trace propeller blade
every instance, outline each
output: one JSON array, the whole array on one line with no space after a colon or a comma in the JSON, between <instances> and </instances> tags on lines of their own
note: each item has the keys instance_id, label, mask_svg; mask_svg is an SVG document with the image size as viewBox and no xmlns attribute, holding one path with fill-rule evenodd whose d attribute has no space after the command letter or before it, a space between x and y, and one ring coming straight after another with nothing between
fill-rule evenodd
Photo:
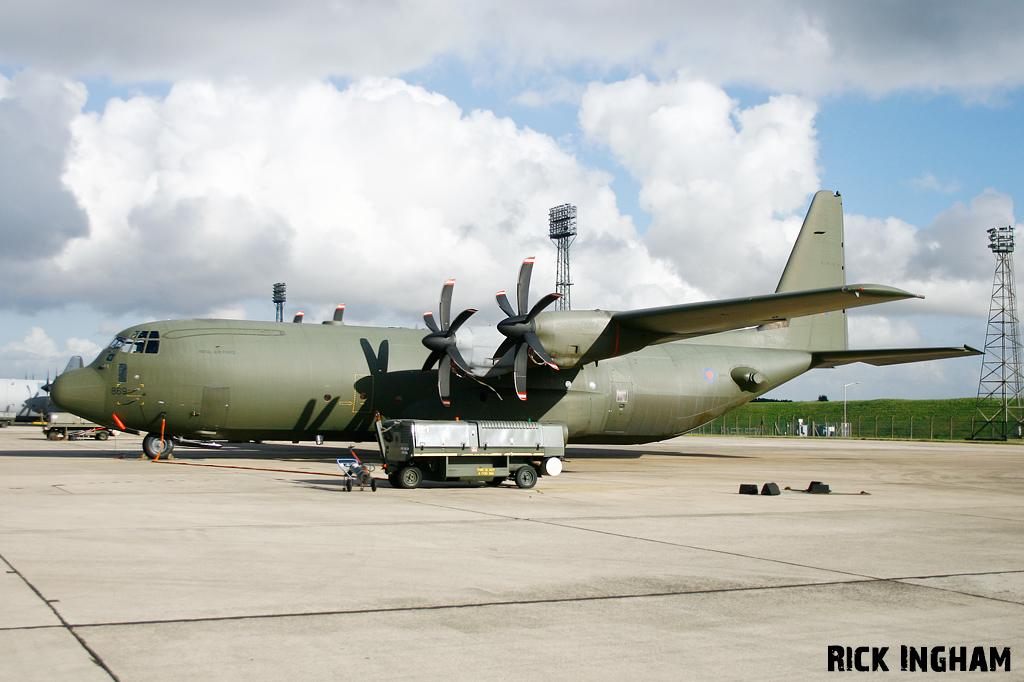
<instances>
[{"instance_id":1,"label":"propeller blade","mask_svg":"<svg viewBox=\"0 0 1024 682\"><path fill-rule=\"evenodd\" d=\"M503 357L514 347L516 342L510 338L505 338L492 357L492 359L497 360Z\"/></svg>"},{"instance_id":2,"label":"propeller blade","mask_svg":"<svg viewBox=\"0 0 1024 682\"><path fill-rule=\"evenodd\" d=\"M516 315L509 302L505 291L504 290L497 292L496 297L497 303L503 312L509 317L515 317Z\"/></svg>"},{"instance_id":3,"label":"propeller blade","mask_svg":"<svg viewBox=\"0 0 1024 682\"><path fill-rule=\"evenodd\" d=\"M528 320L531 320L545 308L558 299L563 295L559 293L550 293L538 301L530 311L527 317Z\"/></svg>"},{"instance_id":4,"label":"propeller blade","mask_svg":"<svg viewBox=\"0 0 1024 682\"><path fill-rule=\"evenodd\" d=\"M469 365L461 354L456 345L453 342L448 349L448 355L451 359L458 367L461 370L465 373L470 374L472 371Z\"/></svg>"},{"instance_id":5,"label":"propeller blade","mask_svg":"<svg viewBox=\"0 0 1024 682\"><path fill-rule=\"evenodd\" d=\"M432 311L428 311L424 313L423 318L427 327L431 332L436 333L440 333L441 330L438 327L434 319Z\"/></svg>"},{"instance_id":6,"label":"propeller blade","mask_svg":"<svg viewBox=\"0 0 1024 682\"><path fill-rule=\"evenodd\" d=\"M447 358L442 358L441 364L438 370L438 388L440 397L442 402L446 407L450 406L450 391L451 369L451 361Z\"/></svg>"},{"instance_id":7,"label":"propeller blade","mask_svg":"<svg viewBox=\"0 0 1024 682\"><path fill-rule=\"evenodd\" d=\"M300 323L303 321L304 313L303 311L299 311L294 317L293 319L293 323Z\"/></svg>"},{"instance_id":8,"label":"propeller blade","mask_svg":"<svg viewBox=\"0 0 1024 682\"><path fill-rule=\"evenodd\" d=\"M528 348L526 344L520 344L516 350L514 376L514 383L518 398L524 401L527 399L526 386L526 375L528 360Z\"/></svg>"},{"instance_id":9,"label":"propeller blade","mask_svg":"<svg viewBox=\"0 0 1024 682\"><path fill-rule=\"evenodd\" d=\"M532 256L525 259L520 268L517 293L518 315L525 315L528 307L529 288L535 257Z\"/></svg>"},{"instance_id":10,"label":"propeller blade","mask_svg":"<svg viewBox=\"0 0 1024 682\"><path fill-rule=\"evenodd\" d=\"M459 327L471 316L478 311L475 309L467 309L462 311L447 329L447 336L452 337Z\"/></svg>"},{"instance_id":11,"label":"propeller blade","mask_svg":"<svg viewBox=\"0 0 1024 682\"><path fill-rule=\"evenodd\" d=\"M430 354L424 364L421 371L424 372L429 372L432 368L435 363L440 359L444 357L444 351L440 350L433 350Z\"/></svg>"},{"instance_id":12,"label":"propeller blade","mask_svg":"<svg viewBox=\"0 0 1024 682\"><path fill-rule=\"evenodd\" d=\"M549 366L557 370L559 368L553 361L549 355L543 347L535 333L531 332L527 332L523 334L523 339L529 347L539 357Z\"/></svg>"},{"instance_id":13,"label":"propeller blade","mask_svg":"<svg viewBox=\"0 0 1024 682\"><path fill-rule=\"evenodd\" d=\"M345 309L345 304L341 304L336 307L333 318L334 322L342 322Z\"/></svg>"},{"instance_id":14,"label":"propeller blade","mask_svg":"<svg viewBox=\"0 0 1024 682\"><path fill-rule=\"evenodd\" d=\"M455 279L453 278L446 281L442 289L440 298L439 317L440 325L442 331L447 331L449 327L451 304Z\"/></svg>"}]
</instances>

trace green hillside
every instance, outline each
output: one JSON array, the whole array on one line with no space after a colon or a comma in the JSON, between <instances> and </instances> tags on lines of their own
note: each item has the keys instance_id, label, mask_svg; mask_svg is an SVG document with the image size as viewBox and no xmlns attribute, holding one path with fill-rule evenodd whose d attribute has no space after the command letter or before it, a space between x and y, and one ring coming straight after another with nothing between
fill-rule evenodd
<instances>
[{"instance_id":1,"label":"green hillside","mask_svg":"<svg viewBox=\"0 0 1024 682\"><path fill-rule=\"evenodd\" d=\"M985 421L978 417L975 397L943 400L899 400L887 399L846 402L847 420L850 424L850 436L866 438L965 439ZM790 402L761 402L749 403L699 429L696 433L728 433L768 435L796 435L798 419L819 434L840 432L844 406L841 401Z\"/></svg>"}]
</instances>

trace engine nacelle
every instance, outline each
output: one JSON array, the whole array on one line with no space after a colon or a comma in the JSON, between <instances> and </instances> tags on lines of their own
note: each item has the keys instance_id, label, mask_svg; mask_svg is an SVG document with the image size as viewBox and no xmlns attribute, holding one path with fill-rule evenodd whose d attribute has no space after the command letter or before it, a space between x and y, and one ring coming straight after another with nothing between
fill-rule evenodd
<instances>
[{"instance_id":1,"label":"engine nacelle","mask_svg":"<svg viewBox=\"0 0 1024 682\"><path fill-rule=\"evenodd\" d=\"M559 367L567 368L632 352L651 343L653 334L622 326L612 321L613 312L595 310L591 311L552 311L539 314L536 319L536 333L544 348Z\"/></svg>"}]
</instances>

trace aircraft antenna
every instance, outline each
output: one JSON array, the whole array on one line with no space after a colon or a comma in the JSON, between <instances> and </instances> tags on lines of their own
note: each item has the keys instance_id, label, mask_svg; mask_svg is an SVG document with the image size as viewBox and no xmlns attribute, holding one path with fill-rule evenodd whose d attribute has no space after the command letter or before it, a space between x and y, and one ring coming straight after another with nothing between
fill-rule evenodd
<instances>
[{"instance_id":1,"label":"aircraft antenna","mask_svg":"<svg viewBox=\"0 0 1024 682\"><path fill-rule=\"evenodd\" d=\"M273 286L273 295L272 300L276 307L276 322L283 322L283 312L286 299L286 287L285 283L275 283Z\"/></svg>"},{"instance_id":2,"label":"aircraft antenna","mask_svg":"<svg viewBox=\"0 0 1024 682\"><path fill-rule=\"evenodd\" d=\"M989 247L996 258L996 264L982 369L979 384L975 427L971 436L971 440L1007 440L1010 436L1022 438L1022 421L1024 417L1024 405L1022 401L1021 346L1015 293L1013 264L1014 228L1010 226L989 229Z\"/></svg>"},{"instance_id":3,"label":"aircraft antenna","mask_svg":"<svg viewBox=\"0 0 1024 682\"><path fill-rule=\"evenodd\" d=\"M556 244L558 252L556 275L556 293L561 294L561 298L557 302L557 310L571 310L570 293L571 281L569 259L569 249L577 234L577 207L568 203L554 207L549 210L550 239Z\"/></svg>"}]
</instances>

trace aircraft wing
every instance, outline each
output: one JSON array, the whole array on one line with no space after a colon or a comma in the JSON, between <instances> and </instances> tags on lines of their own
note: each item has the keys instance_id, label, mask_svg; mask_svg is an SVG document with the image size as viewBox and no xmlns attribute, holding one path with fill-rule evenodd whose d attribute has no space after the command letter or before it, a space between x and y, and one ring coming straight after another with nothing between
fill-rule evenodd
<instances>
[{"instance_id":1,"label":"aircraft wing","mask_svg":"<svg viewBox=\"0 0 1024 682\"><path fill-rule=\"evenodd\" d=\"M612 314L612 321L624 327L667 335L667 340L687 338L772 323L792 318L910 298L924 298L903 290L888 286L871 284L856 284L845 286L774 294L717 301L695 303L619 312Z\"/></svg>"},{"instance_id":2,"label":"aircraft wing","mask_svg":"<svg viewBox=\"0 0 1024 682\"><path fill-rule=\"evenodd\" d=\"M983 352L965 345L961 347L861 350L813 352L811 368L831 368L847 364L858 362L879 366L970 356L982 355Z\"/></svg>"}]
</instances>

